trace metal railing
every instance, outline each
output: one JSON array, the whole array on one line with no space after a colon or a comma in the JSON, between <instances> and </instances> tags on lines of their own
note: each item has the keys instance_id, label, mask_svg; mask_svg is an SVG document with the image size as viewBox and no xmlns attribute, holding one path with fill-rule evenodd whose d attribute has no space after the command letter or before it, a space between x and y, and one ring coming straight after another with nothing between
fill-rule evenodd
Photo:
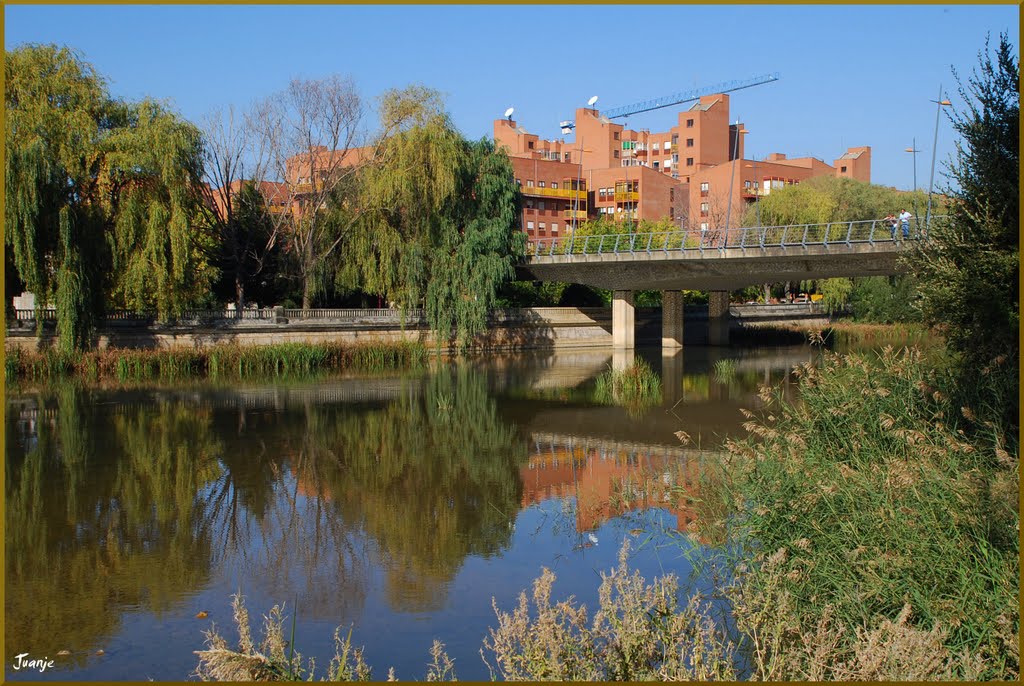
<instances>
[{"instance_id":1,"label":"metal railing","mask_svg":"<svg viewBox=\"0 0 1024 686\"><path fill-rule=\"evenodd\" d=\"M702 231L693 229L668 232L578 236L574 239L570 236L547 239L534 239L527 245L527 256L633 254L676 253L699 254L718 252L723 257L727 250L762 250L770 248L803 249L813 246L851 246L855 244L891 244L904 241L900 224L893 229L891 223L882 219L876 220L832 222L783 226L743 227ZM916 240L925 237L925 231L917 232L912 223L908 240Z\"/></svg>"},{"instance_id":2,"label":"metal railing","mask_svg":"<svg viewBox=\"0 0 1024 686\"><path fill-rule=\"evenodd\" d=\"M311 309L266 307L268 308L235 310L225 309L187 310L178 315L167 320L180 323L250 321L274 321L279 315L291 320L345 319L352 320L378 319L383 321L400 319L403 315L399 309L383 308L364 309L352 308L323 308ZM161 321L156 312L117 310L106 313L105 321L152 323ZM34 309L15 309L15 320L19 322L34 322L37 316ZM405 312L405 320L411 322L420 321L424 316L422 309L412 309ZM57 319L56 308L43 308L40 313L42 320L51 322Z\"/></svg>"},{"instance_id":3,"label":"metal railing","mask_svg":"<svg viewBox=\"0 0 1024 686\"><path fill-rule=\"evenodd\" d=\"M587 196L587 190L576 190L569 188L552 188L532 186L520 187L522 195L526 196L549 197L576 199L586 200Z\"/></svg>"}]
</instances>

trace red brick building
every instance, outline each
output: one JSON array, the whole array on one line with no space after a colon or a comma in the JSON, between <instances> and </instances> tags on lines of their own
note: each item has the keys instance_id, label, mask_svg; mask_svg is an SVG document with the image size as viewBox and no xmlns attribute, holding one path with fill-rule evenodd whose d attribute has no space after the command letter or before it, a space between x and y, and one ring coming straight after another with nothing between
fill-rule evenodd
<instances>
[{"instance_id":1,"label":"red brick building","mask_svg":"<svg viewBox=\"0 0 1024 686\"><path fill-rule=\"evenodd\" d=\"M576 111L574 141L540 139L508 119L494 121L495 144L507 150L524 194L523 229L532 240L565 236L573 221L608 216L618 219L647 220L669 220L683 228L698 230L736 226L748 204L778 188L817 176L832 175L870 182L870 147L849 148L833 165L812 157L789 159L782 153L773 153L764 161L744 158L744 124L729 122L729 95L705 96L678 114L677 124L665 132L636 131L603 117L597 109L581 108ZM568 179L575 194L566 194L561 202L551 192L553 182L562 191Z\"/></svg>"}]
</instances>

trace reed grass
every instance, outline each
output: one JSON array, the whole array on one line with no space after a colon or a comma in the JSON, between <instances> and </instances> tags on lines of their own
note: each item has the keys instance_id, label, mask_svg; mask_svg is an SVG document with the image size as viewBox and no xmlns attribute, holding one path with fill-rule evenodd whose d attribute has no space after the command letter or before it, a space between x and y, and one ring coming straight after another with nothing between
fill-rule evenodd
<instances>
[{"instance_id":1,"label":"reed grass","mask_svg":"<svg viewBox=\"0 0 1024 686\"><path fill-rule=\"evenodd\" d=\"M595 402L606 404L623 405L629 408L643 408L660 403L662 396L661 379L644 359L636 359L632 365L623 370L609 369L596 378L593 396Z\"/></svg>"},{"instance_id":2,"label":"reed grass","mask_svg":"<svg viewBox=\"0 0 1024 686\"><path fill-rule=\"evenodd\" d=\"M737 372L735 362L730 359L721 359L714 362L713 369L716 380L720 383L727 384L734 380Z\"/></svg>"},{"instance_id":3,"label":"reed grass","mask_svg":"<svg viewBox=\"0 0 1024 686\"><path fill-rule=\"evenodd\" d=\"M887 348L875 356L826 354L820 366L799 366L799 403L788 403L778 391L762 390L763 409L758 417L748 412L748 439L728 441L728 479L719 495L734 505L741 551L735 563L742 581L732 590L738 628L745 633L757 673L772 680L853 679L865 673L881 679L1016 679L1019 673L1019 573L1018 452L1016 436L1004 434L985 408L953 404L949 377L914 348ZM996 373L980 371L977 385L983 388Z\"/></svg>"},{"instance_id":4,"label":"reed grass","mask_svg":"<svg viewBox=\"0 0 1024 686\"><path fill-rule=\"evenodd\" d=\"M194 378L280 378L305 377L323 372L345 370L375 372L423 368L427 360L427 349L419 343L404 342L393 344L358 345L290 343L261 346L218 345L207 348L177 348L157 350L116 348L70 355L51 350L35 353L16 348L6 351L5 376L9 383L26 380L47 382L68 378L81 378L89 381L112 380L122 383L142 381L173 381Z\"/></svg>"}]
</instances>

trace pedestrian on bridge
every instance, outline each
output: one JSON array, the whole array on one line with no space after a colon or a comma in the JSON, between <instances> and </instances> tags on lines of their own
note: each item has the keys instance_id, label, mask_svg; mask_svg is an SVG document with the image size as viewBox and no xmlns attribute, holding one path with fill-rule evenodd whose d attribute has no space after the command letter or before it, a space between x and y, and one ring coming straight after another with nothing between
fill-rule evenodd
<instances>
[{"instance_id":1,"label":"pedestrian on bridge","mask_svg":"<svg viewBox=\"0 0 1024 686\"><path fill-rule=\"evenodd\" d=\"M899 216L902 231L903 239L906 240L909 238L910 232L909 220L913 215L903 208Z\"/></svg>"},{"instance_id":2,"label":"pedestrian on bridge","mask_svg":"<svg viewBox=\"0 0 1024 686\"><path fill-rule=\"evenodd\" d=\"M891 213L884 218L884 221L890 226L891 232L891 237L894 242L897 238L897 231L898 221L896 216Z\"/></svg>"}]
</instances>

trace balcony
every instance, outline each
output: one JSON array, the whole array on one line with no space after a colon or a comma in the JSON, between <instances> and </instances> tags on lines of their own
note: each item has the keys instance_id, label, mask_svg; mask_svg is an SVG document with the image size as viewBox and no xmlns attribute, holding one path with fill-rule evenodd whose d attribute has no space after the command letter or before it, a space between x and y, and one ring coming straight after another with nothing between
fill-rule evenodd
<instances>
[{"instance_id":1,"label":"balcony","mask_svg":"<svg viewBox=\"0 0 1024 686\"><path fill-rule=\"evenodd\" d=\"M531 186L527 186L520 189L523 196L534 197L548 197L561 198L586 201L587 196L587 190L576 190L564 188L551 188Z\"/></svg>"},{"instance_id":2,"label":"balcony","mask_svg":"<svg viewBox=\"0 0 1024 686\"><path fill-rule=\"evenodd\" d=\"M562 214L563 218L568 219L587 219L587 211L583 210L564 210Z\"/></svg>"},{"instance_id":3,"label":"balcony","mask_svg":"<svg viewBox=\"0 0 1024 686\"><path fill-rule=\"evenodd\" d=\"M618 191L614 193L614 202L623 202L638 201L640 200L640 196L639 192L618 192Z\"/></svg>"}]
</instances>

